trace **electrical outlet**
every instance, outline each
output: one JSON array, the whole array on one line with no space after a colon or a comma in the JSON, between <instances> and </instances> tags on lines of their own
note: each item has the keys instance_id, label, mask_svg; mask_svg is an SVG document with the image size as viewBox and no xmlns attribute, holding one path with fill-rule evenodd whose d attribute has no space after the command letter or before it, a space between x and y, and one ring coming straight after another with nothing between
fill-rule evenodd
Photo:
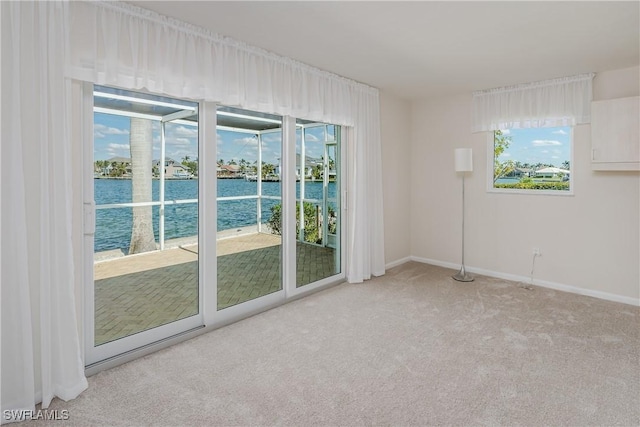
<instances>
[{"instance_id":1,"label":"electrical outlet","mask_svg":"<svg viewBox=\"0 0 640 427\"><path fill-rule=\"evenodd\" d=\"M542 255L540 249L541 248L535 247L534 247L532 252L534 256L540 256Z\"/></svg>"}]
</instances>

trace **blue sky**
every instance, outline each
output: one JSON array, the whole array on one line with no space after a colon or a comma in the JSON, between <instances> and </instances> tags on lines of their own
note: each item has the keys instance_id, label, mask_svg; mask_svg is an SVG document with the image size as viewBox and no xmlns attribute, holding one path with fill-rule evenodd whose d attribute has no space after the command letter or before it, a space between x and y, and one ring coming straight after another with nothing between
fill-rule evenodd
<instances>
[{"instance_id":1,"label":"blue sky","mask_svg":"<svg viewBox=\"0 0 640 427\"><path fill-rule=\"evenodd\" d=\"M557 128L537 128L504 130L503 133L511 137L512 141L511 145L500 157L501 161L510 160L533 164L541 163L554 165L560 167L565 160L570 160L570 149L571 127L559 127ZM129 118L125 117L99 113L94 113L94 160L105 160L114 157L130 157L129 146ZM257 158L257 139L250 134L218 130L217 135L217 159L222 159L227 163L232 159L238 162L243 158L252 164ZM193 159L198 158L197 139L197 127L181 124L168 123L166 137L166 156L180 162L186 155ZM263 134L263 161L277 165L280 156L281 132ZM306 129L306 156L319 159L323 154L324 127ZM160 122L153 122L153 159L160 159ZM298 130L298 144L300 139L300 130Z\"/></svg>"},{"instance_id":2,"label":"blue sky","mask_svg":"<svg viewBox=\"0 0 640 427\"><path fill-rule=\"evenodd\" d=\"M129 118L121 116L99 113L94 113L94 160L105 160L115 157L130 157L129 134ZM252 163L257 159L257 153L258 145L257 140L252 134L217 130L217 152L216 159L222 159L227 163L232 159L238 162L242 159ZM166 127L166 157L179 161L188 156L192 159L198 158L197 137L197 127L180 124L168 123ZM268 163L277 164L281 154L281 132L263 134L262 154L263 160ZM307 128L306 135L306 157L319 158L323 155L324 127ZM160 159L160 123L153 121L153 160ZM298 130L298 142L300 139L300 130Z\"/></svg>"},{"instance_id":3,"label":"blue sky","mask_svg":"<svg viewBox=\"0 0 640 427\"><path fill-rule=\"evenodd\" d=\"M540 163L547 164L551 164L557 167L561 167L563 162L571 160L570 152L571 144L571 127L557 127L553 128L536 128L503 130L503 134L511 137L512 142L507 150L500 156L499 160L504 161L508 160L519 161L523 163L535 164Z\"/></svg>"}]
</instances>

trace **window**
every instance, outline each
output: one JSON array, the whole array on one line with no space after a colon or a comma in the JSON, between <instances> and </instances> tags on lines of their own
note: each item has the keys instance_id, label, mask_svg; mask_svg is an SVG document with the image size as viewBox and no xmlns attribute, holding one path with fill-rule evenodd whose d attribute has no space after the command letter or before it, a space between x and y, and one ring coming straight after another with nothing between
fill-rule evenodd
<instances>
[{"instance_id":1,"label":"window","mask_svg":"<svg viewBox=\"0 0 640 427\"><path fill-rule=\"evenodd\" d=\"M489 175L491 181L489 187L490 191L519 192L531 192L553 194L572 194L572 175L571 171L572 147L572 127L548 127L544 128L510 129L498 130L493 133L489 159L493 159L492 169L493 173Z\"/></svg>"}]
</instances>

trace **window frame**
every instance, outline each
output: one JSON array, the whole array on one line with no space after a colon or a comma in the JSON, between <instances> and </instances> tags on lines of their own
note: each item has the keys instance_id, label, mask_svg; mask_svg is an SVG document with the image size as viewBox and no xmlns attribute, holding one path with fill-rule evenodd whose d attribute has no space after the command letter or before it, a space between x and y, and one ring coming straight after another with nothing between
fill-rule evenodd
<instances>
[{"instance_id":1,"label":"window frame","mask_svg":"<svg viewBox=\"0 0 640 427\"><path fill-rule=\"evenodd\" d=\"M561 190L516 189L504 188L495 188L493 180L494 172L495 131L485 132L487 136L487 164L487 172L486 177L487 193L506 194L534 195L553 196L575 196L574 145L575 126L565 126L570 128L569 136L570 144L570 158L571 172L569 175L569 190L565 191Z\"/></svg>"}]
</instances>

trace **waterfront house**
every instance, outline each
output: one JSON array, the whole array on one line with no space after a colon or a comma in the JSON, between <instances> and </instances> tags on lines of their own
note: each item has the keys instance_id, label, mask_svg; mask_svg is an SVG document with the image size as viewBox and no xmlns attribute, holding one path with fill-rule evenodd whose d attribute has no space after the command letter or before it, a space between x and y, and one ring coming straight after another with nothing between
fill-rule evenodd
<instances>
[{"instance_id":1,"label":"waterfront house","mask_svg":"<svg viewBox=\"0 0 640 427\"><path fill-rule=\"evenodd\" d=\"M225 165L221 164L217 164L217 178L241 178L242 176L241 169L239 165L233 164L229 164Z\"/></svg>"},{"instance_id":2,"label":"waterfront house","mask_svg":"<svg viewBox=\"0 0 640 427\"><path fill-rule=\"evenodd\" d=\"M527 168L517 167L515 168L514 169L513 176L519 178L530 177L533 171L533 169L531 168Z\"/></svg>"},{"instance_id":3,"label":"waterfront house","mask_svg":"<svg viewBox=\"0 0 640 427\"><path fill-rule=\"evenodd\" d=\"M180 163L171 160L165 163L165 176L171 178L175 178L190 177L191 173L188 168Z\"/></svg>"},{"instance_id":4,"label":"waterfront house","mask_svg":"<svg viewBox=\"0 0 640 427\"><path fill-rule=\"evenodd\" d=\"M192 177L192 174L188 168L182 164L172 159L167 158L164 163L164 169L165 177L169 179L176 178L188 178ZM153 160L153 166L154 170L158 170L160 164L160 160Z\"/></svg>"}]
</instances>

